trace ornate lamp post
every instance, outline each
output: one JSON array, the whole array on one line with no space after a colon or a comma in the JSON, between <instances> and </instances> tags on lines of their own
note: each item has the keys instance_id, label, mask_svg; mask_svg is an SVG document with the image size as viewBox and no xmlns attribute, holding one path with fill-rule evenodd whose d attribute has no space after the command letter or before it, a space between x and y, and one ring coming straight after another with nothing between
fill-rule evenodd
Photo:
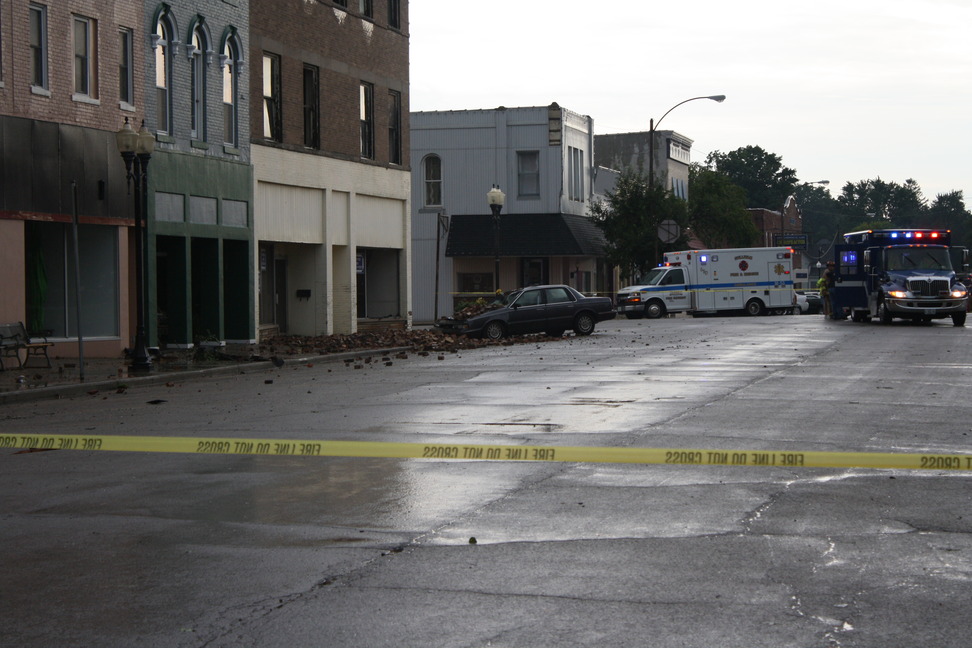
<instances>
[{"instance_id":1,"label":"ornate lamp post","mask_svg":"<svg viewBox=\"0 0 972 648\"><path fill-rule=\"evenodd\" d=\"M126 166L126 178L130 194L134 182L134 211L136 312L136 330L130 370L138 372L146 372L151 370L152 362L147 346L145 322L145 300L147 293L145 266L145 238L146 234L143 220L147 215L148 166L155 143L155 138L147 129L143 120L140 130L136 133L126 117L124 125L116 134L116 144Z\"/></svg>"},{"instance_id":2,"label":"ornate lamp post","mask_svg":"<svg viewBox=\"0 0 972 648\"><path fill-rule=\"evenodd\" d=\"M494 185L487 194L487 202L492 212L493 227L494 233L494 290L499 290L500 262L500 213L505 201L505 195L500 189L498 185Z\"/></svg>"}]
</instances>

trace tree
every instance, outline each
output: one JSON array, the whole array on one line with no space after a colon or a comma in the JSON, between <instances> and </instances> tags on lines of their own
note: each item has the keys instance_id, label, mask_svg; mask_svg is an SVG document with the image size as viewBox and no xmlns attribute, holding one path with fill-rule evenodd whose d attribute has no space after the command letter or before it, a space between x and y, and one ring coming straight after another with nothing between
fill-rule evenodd
<instances>
[{"instance_id":1,"label":"tree","mask_svg":"<svg viewBox=\"0 0 972 648\"><path fill-rule=\"evenodd\" d=\"M613 191L606 192L606 202L593 202L588 213L602 230L607 242L605 257L607 261L619 268L623 279L631 279L656 266L663 251L684 247L686 240L682 237L672 244L663 244L658 237L658 225L665 220L674 220L682 230L687 224L685 201L676 197L657 184L650 186L647 175L636 170L626 169L621 172Z\"/></svg>"},{"instance_id":2,"label":"tree","mask_svg":"<svg viewBox=\"0 0 972 648\"><path fill-rule=\"evenodd\" d=\"M951 229L953 245L972 246L972 215L966 207L964 201L963 192L960 190L938 195L926 211L923 225L928 228L941 229Z\"/></svg>"},{"instance_id":3,"label":"tree","mask_svg":"<svg viewBox=\"0 0 972 648\"><path fill-rule=\"evenodd\" d=\"M725 175L697 164L691 164L689 171L689 188L688 217L693 233L709 247L717 248L736 247L749 247L758 243L759 233L746 207L744 190L734 183Z\"/></svg>"},{"instance_id":4,"label":"tree","mask_svg":"<svg viewBox=\"0 0 972 648\"><path fill-rule=\"evenodd\" d=\"M843 187L841 195L837 199L842 213L850 219L855 220L858 225L885 227L920 227L926 206L926 201L916 181L909 179L902 185L877 178L853 183L849 182Z\"/></svg>"},{"instance_id":5,"label":"tree","mask_svg":"<svg viewBox=\"0 0 972 648\"><path fill-rule=\"evenodd\" d=\"M795 170L782 166L782 157L769 153L758 146L751 145L737 149L728 153L713 151L706 157L706 166L726 175L733 183L745 190L747 207L777 210L781 209L789 195L793 193L797 178Z\"/></svg>"}]
</instances>

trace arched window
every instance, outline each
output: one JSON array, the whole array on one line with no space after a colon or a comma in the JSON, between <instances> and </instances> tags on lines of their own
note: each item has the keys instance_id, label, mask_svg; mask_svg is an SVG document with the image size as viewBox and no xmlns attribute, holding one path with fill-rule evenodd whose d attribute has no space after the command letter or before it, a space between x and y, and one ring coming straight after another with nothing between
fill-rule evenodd
<instances>
[{"instance_id":1,"label":"arched window","mask_svg":"<svg viewBox=\"0 0 972 648\"><path fill-rule=\"evenodd\" d=\"M238 145L238 117L239 75L241 60L238 39L234 30L226 34L220 59L222 67L223 131L223 141L227 144L234 147Z\"/></svg>"},{"instance_id":2,"label":"arched window","mask_svg":"<svg viewBox=\"0 0 972 648\"><path fill-rule=\"evenodd\" d=\"M200 140L206 141L206 72L208 56L212 54L207 31L204 21L197 17L196 23L192 29L188 51L190 66L190 83L191 137Z\"/></svg>"},{"instance_id":3,"label":"arched window","mask_svg":"<svg viewBox=\"0 0 972 648\"><path fill-rule=\"evenodd\" d=\"M424 159L425 206L442 206L442 170L441 159L435 155L429 155Z\"/></svg>"},{"instance_id":4,"label":"arched window","mask_svg":"<svg viewBox=\"0 0 972 648\"><path fill-rule=\"evenodd\" d=\"M153 36L155 53L156 105L156 128L159 133L172 134L171 110L172 102L171 90L172 55L175 44L174 39L175 29L172 18L168 11L163 11L158 17L156 24L156 30Z\"/></svg>"}]
</instances>

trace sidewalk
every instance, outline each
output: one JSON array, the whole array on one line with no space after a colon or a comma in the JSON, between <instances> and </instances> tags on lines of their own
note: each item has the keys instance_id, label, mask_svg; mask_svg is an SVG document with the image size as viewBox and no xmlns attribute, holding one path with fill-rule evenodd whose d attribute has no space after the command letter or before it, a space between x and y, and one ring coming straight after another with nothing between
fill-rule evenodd
<instances>
[{"instance_id":1,"label":"sidewalk","mask_svg":"<svg viewBox=\"0 0 972 648\"><path fill-rule=\"evenodd\" d=\"M16 363L6 362L7 369L0 372L0 404L56 397L69 397L96 391L114 390L217 374L259 371L294 363L343 361L349 358L363 357L410 351L409 347L360 349L317 355L277 355L269 359L257 356L210 355L200 360L184 355L171 354L154 358L150 372L131 372L126 358L85 358L83 377L77 358L51 357L51 368L17 367Z\"/></svg>"}]
</instances>

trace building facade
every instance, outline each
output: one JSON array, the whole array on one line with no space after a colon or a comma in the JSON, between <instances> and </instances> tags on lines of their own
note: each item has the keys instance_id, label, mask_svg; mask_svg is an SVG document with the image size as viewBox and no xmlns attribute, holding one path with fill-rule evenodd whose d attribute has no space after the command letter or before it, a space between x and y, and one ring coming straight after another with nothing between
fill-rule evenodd
<instances>
[{"instance_id":1,"label":"building facade","mask_svg":"<svg viewBox=\"0 0 972 648\"><path fill-rule=\"evenodd\" d=\"M612 292L611 273L602 260L604 241L601 231L587 215L595 184L593 119L566 110L555 103L549 106L482 110L417 112L411 115L411 142L413 213L413 290L416 322L432 322L437 316L451 315L458 303L530 284L566 283L586 293ZM505 195L504 205L495 219L487 202L487 193L496 185Z\"/></svg>"},{"instance_id":2,"label":"building facade","mask_svg":"<svg viewBox=\"0 0 972 648\"><path fill-rule=\"evenodd\" d=\"M305 335L348 333L372 326L409 326L411 317L408 131L408 1L383 2L347 0L283 3L273 0L251 0L251 38L248 49L252 91L249 102L254 178L256 245L253 260L257 275L253 290L260 334L287 333Z\"/></svg>"},{"instance_id":3,"label":"building facade","mask_svg":"<svg viewBox=\"0 0 972 648\"><path fill-rule=\"evenodd\" d=\"M165 348L190 348L201 343L250 342L255 340L254 307L250 288L253 283L253 187L249 140L249 113L250 77L246 65L249 24L249 0L169 0L162 2L147 0L144 8L148 34L147 44L135 51L145 72L140 81L146 98L145 123L156 138L156 147L149 166L148 224L148 325L150 342Z\"/></svg>"},{"instance_id":4,"label":"building facade","mask_svg":"<svg viewBox=\"0 0 972 648\"><path fill-rule=\"evenodd\" d=\"M595 161L597 165L620 171L627 168L640 170L647 175L652 166L656 182L664 183L665 188L679 198L688 200L689 169L691 162L691 152L692 140L674 131L667 131L655 131L653 151L650 145L650 131L640 132L596 135L595 140ZM648 164L653 152L654 156L654 165Z\"/></svg>"},{"instance_id":5,"label":"building facade","mask_svg":"<svg viewBox=\"0 0 972 648\"><path fill-rule=\"evenodd\" d=\"M146 39L141 7L127 2L69 2L47 3L12 0L0 3L0 273L4 283L0 295L0 321L23 321L31 333L46 333L55 344L54 354L76 355L79 329L89 340L88 351L91 355L117 356L130 342L133 323L129 317L132 203L126 192L125 167L115 145L114 133L127 117L134 117L145 107L142 89L121 85L119 78L125 56L117 45L116 32L132 41ZM130 75L141 75L141 62L128 59Z\"/></svg>"}]
</instances>

